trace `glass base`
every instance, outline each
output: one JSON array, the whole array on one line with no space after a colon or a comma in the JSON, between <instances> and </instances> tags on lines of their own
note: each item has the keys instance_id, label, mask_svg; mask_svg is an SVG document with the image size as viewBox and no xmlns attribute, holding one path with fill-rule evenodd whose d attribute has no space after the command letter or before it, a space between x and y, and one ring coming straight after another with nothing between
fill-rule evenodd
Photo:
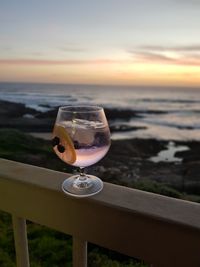
<instances>
[{"instance_id":1,"label":"glass base","mask_svg":"<svg viewBox=\"0 0 200 267\"><path fill-rule=\"evenodd\" d=\"M102 180L95 176L91 175L84 175L84 177L80 175L75 175L68 178L63 182L62 187L63 192L71 196L82 198L82 197L86 197L94 195L100 192L103 188L103 184Z\"/></svg>"}]
</instances>

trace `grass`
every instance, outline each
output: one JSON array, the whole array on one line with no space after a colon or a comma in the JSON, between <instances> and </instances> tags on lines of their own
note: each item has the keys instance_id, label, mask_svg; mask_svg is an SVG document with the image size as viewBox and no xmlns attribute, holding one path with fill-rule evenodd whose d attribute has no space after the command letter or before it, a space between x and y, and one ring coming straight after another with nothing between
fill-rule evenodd
<instances>
[{"instance_id":1,"label":"grass","mask_svg":"<svg viewBox=\"0 0 200 267\"><path fill-rule=\"evenodd\" d=\"M0 157L16 161L44 167L67 172L72 172L72 168L61 162L54 153L49 142L39 139L33 137L17 130L5 129L0 129ZM31 267L72 267L72 238L66 235L43 226L28 222L27 226L30 257ZM90 244L88 251L88 267L143 267L148 266L141 262L119 254ZM15 255L13 235L11 216L4 212L0 212L0 267L15 267Z\"/></svg>"},{"instance_id":2,"label":"grass","mask_svg":"<svg viewBox=\"0 0 200 267\"><path fill-rule=\"evenodd\" d=\"M23 133L17 130L5 129L0 129L0 157L39 166L61 171L72 172L72 168L59 160L53 151L50 142L39 139ZM29 247L30 255L31 267L72 267L72 241L71 237L43 226L28 222L27 228L28 232ZM88 263L88 267L144 267L148 266L141 262L108 250L89 244ZM0 267L15 267L15 255L11 215L0 211ZM189 194L191 195L184 194L166 185L151 181L142 182L138 181L130 185L133 187L142 190L164 195L193 201L200 202L200 196ZM116 183L118 181L112 181Z\"/></svg>"},{"instance_id":3,"label":"grass","mask_svg":"<svg viewBox=\"0 0 200 267\"><path fill-rule=\"evenodd\" d=\"M72 172L72 168L57 158L57 157L53 151L50 141L45 141L43 140L24 133L18 130L10 129L0 129L0 157L20 162L27 163L33 165L40 166L51 169L68 172Z\"/></svg>"},{"instance_id":4,"label":"grass","mask_svg":"<svg viewBox=\"0 0 200 267\"><path fill-rule=\"evenodd\" d=\"M72 267L72 238L65 234L61 233L40 225L29 222L28 221L27 226L29 249L31 267ZM120 254L89 244L88 263L88 267L148 267L144 264L143 263ZM0 267L15 267L15 255L13 235L11 216L4 212L0 212Z\"/></svg>"}]
</instances>

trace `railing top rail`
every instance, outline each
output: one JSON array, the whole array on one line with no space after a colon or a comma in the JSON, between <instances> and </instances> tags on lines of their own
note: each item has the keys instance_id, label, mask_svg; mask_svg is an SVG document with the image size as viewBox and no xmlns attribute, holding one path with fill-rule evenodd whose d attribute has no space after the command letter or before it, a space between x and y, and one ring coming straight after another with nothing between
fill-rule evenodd
<instances>
[{"instance_id":1,"label":"railing top rail","mask_svg":"<svg viewBox=\"0 0 200 267\"><path fill-rule=\"evenodd\" d=\"M192 227L200 229L200 204L196 203L172 198L156 194L112 184L104 183L104 190L97 195L84 199L77 199L77 201L91 201L118 209L126 210L127 212L138 213L170 222ZM64 173L43 168L3 159L0 159L0 179L7 179L18 182L26 183L35 186L60 192L63 196L63 198L72 198L62 194L61 185L64 180L69 174Z\"/></svg>"},{"instance_id":2,"label":"railing top rail","mask_svg":"<svg viewBox=\"0 0 200 267\"><path fill-rule=\"evenodd\" d=\"M66 196L61 190L61 185L67 174L24 164L2 159L0 159L0 209L18 216L72 235L79 238L122 253L142 259L148 262L153 263L157 266L168 267L200 266L199 248L200 246L200 204L171 198L116 185L105 183L103 191L92 197L81 199Z\"/></svg>"}]
</instances>

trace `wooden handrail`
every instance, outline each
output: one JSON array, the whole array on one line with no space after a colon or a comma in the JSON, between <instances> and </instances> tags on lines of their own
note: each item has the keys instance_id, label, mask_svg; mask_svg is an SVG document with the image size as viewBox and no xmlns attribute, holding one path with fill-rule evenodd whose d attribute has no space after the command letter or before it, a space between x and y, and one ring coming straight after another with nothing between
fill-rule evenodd
<instances>
[{"instance_id":1,"label":"wooden handrail","mask_svg":"<svg viewBox=\"0 0 200 267\"><path fill-rule=\"evenodd\" d=\"M104 183L104 189L97 195L89 198L79 199L67 196L61 191L61 185L67 174L24 164L6 160L0 158L0 209L16 216L22 218L41 224L71 235L77 239L74 247L81 247L82 251L86 248L85 241L87 241L143 260L161 267L196 267L200 266L200 255L199 251L200 243L200 204L175 199L107 183ZM79 262L76 266L81 266Z\"/></svg>"}]
</instances>

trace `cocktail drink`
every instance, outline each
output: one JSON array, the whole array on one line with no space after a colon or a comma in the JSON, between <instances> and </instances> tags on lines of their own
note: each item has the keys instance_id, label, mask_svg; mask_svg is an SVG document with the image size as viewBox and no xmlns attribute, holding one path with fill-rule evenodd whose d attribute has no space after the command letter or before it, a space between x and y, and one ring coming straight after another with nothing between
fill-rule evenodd
<instances>
[{"instance_id":1,"label":"cocktail drink","mask_svg":"<svg viewBox=\"0 0 200 267\"><path fill-rule=\"evenodd\" d=\"M83 197L93 195L101 191L103 187L103 182L97 177L90 175L84 174L84 168L93 165L105 156L109 149L110 145L110 132L103 108L95 106L65 106L59 108L53 132L52 144L55 152L61 160L73 166L79 167L80 171L80 174L72 176L64 181L62 187L63 191L68 194L79 197Z\"/></svg>"}]
</instances>

